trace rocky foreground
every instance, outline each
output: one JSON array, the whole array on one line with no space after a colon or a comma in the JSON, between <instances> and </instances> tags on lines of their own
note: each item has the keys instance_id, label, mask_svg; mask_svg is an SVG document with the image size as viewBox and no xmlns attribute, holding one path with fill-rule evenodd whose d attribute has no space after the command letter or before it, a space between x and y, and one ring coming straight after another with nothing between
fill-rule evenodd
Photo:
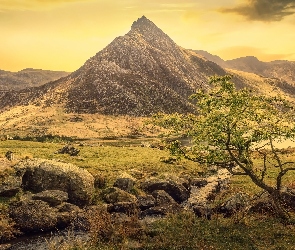
<instances>
[{"instance_id":1,"label":"rocky foreground","mask_svg":"<svg viewBox=\"0 0 295 250\"><path fill-rule=\"evenodd\" d=\"M99 218L109 218L117 223L124 223L134 219L144 221L150 218L160 218L172 213L178 213L184 210L191 210L198 216L210 219L212 214L219 213L229 217L240 209L246 209L254 212L261 211L272 211L271 201L264 195L254 203L250 203L250 197L243 193L238 193L231 197L222 204L217 205L213 202L217 193L227 187L231 176L225 169L216 170L216 173L206 178L182 178L170 175L145 179L140 179L138 174L121 173L112 185L107 187L99 175L93 176L87 170L79 168L75 165L54 160L36 159L27 159L1 170L0 197L14 197L8 207L5 219L11 223L19 231L19 235L50 231L67 228L77 230L88 231L93 229L93 220ZM285 196L286 204L295 209L295 191L286 189ZM0 235L0 241L5 242L6 238ZM104 231L107 224L98 229Z\"/></svg>"}]
</instances>

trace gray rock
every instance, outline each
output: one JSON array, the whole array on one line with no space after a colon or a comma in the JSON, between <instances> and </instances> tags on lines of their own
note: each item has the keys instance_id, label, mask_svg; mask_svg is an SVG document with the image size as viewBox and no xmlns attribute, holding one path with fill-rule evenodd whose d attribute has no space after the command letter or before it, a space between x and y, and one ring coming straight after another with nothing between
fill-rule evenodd
<instances>
[{"instance_id":1,"label":"gray rock","mask_svg":"<svg viewBox=\"0 0 295 250\"><path fill-rule=\"evenodd\" d=\"M285 205L292 209L293 210L295 210L295 189L284 187L282 190L282 200L284 201Z\"/></svg>"},{"instance_id":2,"label":"gray rock","mask_svg":"<svg viewBox=\"0 0 295 250\"><path fill-rule=\"evenodd\" d=\"M174 180L169 179L169 180L150 179L144 182L143 182L141 186L144 191L151 193L156 190L163 190L169 194L176 202L181 203L189 198L189 191L180 183L178 183Z\"/></svg>"},{"instance_id":3,"label":"gray rock","mask_svg":"<svg viewBox=\"0 0 295 250\"><path fill-rule=\"evenodd\" d=\"M133 195L125 191L115 187L111 187L104 190L102 194L103 195L103 199L108 203L112 203L112 204L120 202L137 202L137 198Z\"/></svg>"},{"instance_id":4,"label":"gray rock","mask_svg":"<svg viewBox=\"0 0 295 250\"><path fill-rule=\"evenodd\" d=\"M138 205L141 210L144 210L149 208L155 206L156 202L155 198L151 195L147 195L143 196L139 196L137 197L138 201Z\"/></svg>"},{"instance_id":5,"label":"gray rock","mask_svg":"<svg viewBox=\"0 0 295 250\"><path fill-rule=\"evenodd\" d=\"M208 219L210 220L213 212L213 209L211 207L206 204L201 204L203 205L195 205L193 206L193 210L196 216Z\"/></svg>"},{"instance_id":6,"label":"gray rock","mask_svg":"<svg viewBox=\"0 0 295 250\"><path fill-rule=\"evenodd\" d=\"M121 177L117 178L114 184L114 187L117 187L125 191L129 192L134 188L135 180L132 176L126 175L124 177L124 175Z\"/></svg>"},{"instance_id":7,"label":"gray rock","mask_svg":"<svg viewBox=\"0 0 295 250\"><path fill-rule=\"evenodd\" d=\"M33 195L32 198L34 200L41 200L46 202L51 206L56 206L61 204L62 203L67 201L68 199L68 195L66 192L59 190L46 190L39 193Z\"/></svg>"},{"instance_id":8,"label":"gray rock","mask_svg":"<svg viewBox=\"0 0 295 250\"><path fill-rule=\"evenodd\" d=\"M22 232L27 233L32 232L47 231L55 228L58 222L57 215L57 210L49 206L46 202L38 200L24 200L10 205L9 210L9 214L10 216L16 224L16 227L20 229Z\"/></svg>"},{"instance_id":9,"label":"gray rock","mask_svg":"<svg viewBox=\"0 0 295 250\"><path fill-rule=\"evenodd\" d=\"M69 198L69 202L81 206L89 204L91 200L94 189L94 179L92 175L86 170L78 167L72 164L59 162L54 160L35 159L23 161L14 166L14 168L17 174L22 181L22 185L23 189L35 192L41 192L45 190L60 190L68 193Z\"/></svg>"},{"instance_id":10,"label":"gray rock","mask_svg":"<svg viewBox=\"0 0 295 250\"><path fill-rule=\"evenodd\" d=\"M229 217L235 213L239 211L249 205L250 201L250 196L247 194L239 192L234 195L227 200L217 209L219 213L222 213L226 216L224 217Z\"/></svg>"},{"instance_id":11,"label":"gray rock","mask_svg":"<svg viewBox=\"0 0 295 250\"><path fill-rule=\"evenodd\" d=\"M179 212L181 209L180 205L167 193L163 190L155 190L152 194L155 199L155 206L147 209L141 212L141 217L152 216L164 216L168 214L175 213Z\"/></svg>"}]
</instances>

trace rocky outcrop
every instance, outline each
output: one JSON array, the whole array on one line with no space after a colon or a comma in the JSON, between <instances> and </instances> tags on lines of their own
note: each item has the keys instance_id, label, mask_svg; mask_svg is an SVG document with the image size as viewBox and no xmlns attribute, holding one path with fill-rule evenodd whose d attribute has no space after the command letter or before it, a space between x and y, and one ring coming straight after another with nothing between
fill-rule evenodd
<instances>
[{"instance_id":1,"label":"rocky outcrop","mask_svg":"<svg viewBox=\"0 0 295 250\"><path fill-rule=\"evenodd\" d=\"M59 162L54 160L32 159L34 160L26 160L21 162L14 166L16 174L21 181L22 189L37 192L41 192L47 190L60 190L68 193L69 201L74 204L81 206L89 204L91 200L92 196L94 192L94 179L92 175L86 170L80 168L72 164Z\"/></svg>"},{"instance_id":2,"label":"rocky outcrop","mask_svg":"<svg viewBox=\"0 0 295 250\"><path fill-rule=\"evenodd\" d=\"M81 210L79 207L69 203L63 202L59 203L59 202L51 202L53 201L52 197L54 192L55 199L57 195L66 195L61 193L52 191L51 193L49 192L31 196L27 196L21 197L21 200L13 203L9 206L9 215L15 223L16 228L25 233L49 231L58 228L64 228L70 225L74 220L78 214ZM27 198L32 197L33 199Z\"/></svg>"},{"instance_id":3,"label":"rocky outcrop","mask_svg":"<svg viewBox=\"0 0 295 250\"><path fill-rule=\"evenodd\" d=\"M163 190L169 194L176 202L181 203L188 199L189 197L189 191L185 188L180 179L176 180L169 179L165 180L154 178L149 180L144 181L141 185L141 188L146 192L151 193L157 190Z\"/></svg>"}]
</instances>

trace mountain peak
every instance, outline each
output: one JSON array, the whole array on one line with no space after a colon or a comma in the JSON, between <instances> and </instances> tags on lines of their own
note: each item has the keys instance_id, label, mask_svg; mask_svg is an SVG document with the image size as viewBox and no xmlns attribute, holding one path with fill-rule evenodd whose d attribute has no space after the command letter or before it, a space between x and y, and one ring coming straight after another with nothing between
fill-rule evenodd
<instances>
[{"instance_id":1,"label":"mountain peak","mask_svg":"<svg viewBox=\"0 0 295 250\"><path fill-rule=\"evenodd\" d=\"M138 20L133 22L132 27L131 25L131 30L137 29L142 30L144 30L154 28L158 29L158 27L151 21L143 15L140 19L139 17Z\"/></svg>"}]
</instances>

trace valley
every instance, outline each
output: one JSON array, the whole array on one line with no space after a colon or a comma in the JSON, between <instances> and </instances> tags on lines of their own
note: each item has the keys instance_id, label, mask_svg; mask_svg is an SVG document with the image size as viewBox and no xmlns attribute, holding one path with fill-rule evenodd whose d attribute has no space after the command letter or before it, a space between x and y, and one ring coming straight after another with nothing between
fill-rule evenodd
<instances>
[{"instance_id":1,"label":"valley","mask_svg":"<svg viewBox=\"0 0 295 250\"><path fill-rule=\"evenodd\" d=\"M277 206L266 191L250 179L249 175L232 175L232 170L250 162L261 175L260 181L275 186L282 178L284 185L278 191L283 193L279 200L290 215L294 216L295 178L292 166L285 171L284 167L295 162L294 136L291 127L294 123L282 122L282 127L274 127L286 118L292 121L292 115L282 113L295 103L295 63L287 61L262 62L252 56L230 60L224 60L205 51L185 49L178 45L149 19L144 16L134 21L128 33L114 39L110 44L90 58L78 69L71 73L27 69L14 73L0 70L0 250L14 250L28 248L37 249L38 241L11 240L22 236L29 238L41 234L42 249L212 249L291 249L295 245L294 222L281 220L276 211ZM231 108L240 113L226 124L230 128L235 128L240 120L243 135L234 140L233 158L244 157L234 169L233 162L225 158L226 165L198 160L208 152L212 153L216 147L206 148L194 158L195 142L190 140L196 135L194 128L208 115L221 114L220 125L213 118L207 128L217 124L218 132L226 127L222 122L232 114L222 114ZM258 147L254 140L261 141L270 139L262 133L268 133L267 116L262 109L272 102L283 115L277 117L270 112L269 122L286 140L282 147L272 143ZM225 77L230 74L235 87L225 95L225 100L231 93L238 93L234 102L222 103L221 92L209 92L215 89L208 81L211 76ZM195 93L216 95L208 104L208 112L199 116L201 107L195 105L199 100L188 99ZM263 95L260 100L267 100L257 113L251 97ZM253 134L253 140L244 141L253 131L246 128L251 125L259 127ZM244 88L251 90L248 102L238 98L245 95ZM252 143L257 146L244 155L240 153ZM210 105L220 101L222 105L216 110L209 110ZM183 141L184 147L177 148L175 140ZM239 109L234 106L243 102L246 106ZM220 138L232 136L227 130ZM208 132L207 137L214 141L214 136ZM163 115L165 119L155 118L157 114ZM167 125L172 121L175 131ZM249 122L252 114L257 120ZM242 120L244 114L248 115L248 120ZM206 138L199 145L208 143ZM183 125L183 120L189 122ZM227 150L233 150L227 145ZM251 161L246 160L251 155Z\"/></svg>"}]
</instances>

